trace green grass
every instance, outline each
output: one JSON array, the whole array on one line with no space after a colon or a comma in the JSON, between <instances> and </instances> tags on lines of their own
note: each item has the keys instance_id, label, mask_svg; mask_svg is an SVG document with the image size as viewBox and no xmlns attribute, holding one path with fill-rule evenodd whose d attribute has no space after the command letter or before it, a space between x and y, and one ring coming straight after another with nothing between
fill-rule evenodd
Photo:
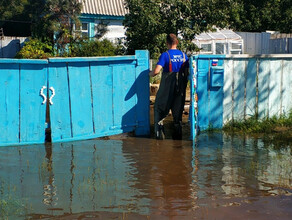
<instances>
[{"instance_id":1,"label":"green grass","mask_svg":"<svg viewBox=\"0 0 292 220\"><path fill-rule=\"evenodd\" d=\"M261 120L257 119L258 118L254 116L244 120L233 120L224 125L223 130L226 131L238 132L251 133L271 133L276 132L287 131L292 130L292 112L290 112L290 113L286 115L282 115L279 117L274 116L274 117L262 119Z\"/></svg>"}]
</instances>

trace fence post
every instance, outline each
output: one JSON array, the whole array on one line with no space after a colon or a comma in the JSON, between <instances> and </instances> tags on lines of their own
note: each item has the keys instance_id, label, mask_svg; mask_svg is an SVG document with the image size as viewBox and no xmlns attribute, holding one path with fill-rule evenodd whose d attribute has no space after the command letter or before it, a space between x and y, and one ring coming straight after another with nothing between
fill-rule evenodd
<instances>
[{"instance_id":1,"label":"fence post","mask_svg":"<svg viewBox=\"0 0 292 220\"><path fill-rule=\"evenodd\" d=\"M136 73L136 77L135 86L137 98L136 109L136 125L135 134L138 136L150 135L150 104L149 71L149 52L146 50L138 50L134 52L137 60Z\"/></svg>"}]
</instances>

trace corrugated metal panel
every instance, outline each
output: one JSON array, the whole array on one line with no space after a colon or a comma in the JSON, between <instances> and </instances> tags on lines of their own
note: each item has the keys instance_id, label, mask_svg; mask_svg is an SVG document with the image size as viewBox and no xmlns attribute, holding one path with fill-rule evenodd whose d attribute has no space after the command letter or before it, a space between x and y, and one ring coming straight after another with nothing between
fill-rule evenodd
<instances>
[{"instance_id":1,"label":"corrugated metal panel","mask_svg":"<svg viewBox=\"0 0 292 220\"><path fill-rule=\"evenodd\" d=\"M96 14L101 15L120 16L125 16L128 12L128 11L125 6L125 1L123 0L79 0L82 1L83 7L81 12L85 14Z\"/></svg>"},{"instance_id":2,"label":"corrugated metal panel","mask_svg":"<svg viewBox=\"0 0 292 220\"><path fill-rule=\"evenodd\" d=\"M228 39L237 40L241 39L241 36L237 34L231 30L220 30L218 28L216 32L208 32L202 33L198 35L195 36L195 39L202 40L223 40Z\"/></svg>"}]
</instances>

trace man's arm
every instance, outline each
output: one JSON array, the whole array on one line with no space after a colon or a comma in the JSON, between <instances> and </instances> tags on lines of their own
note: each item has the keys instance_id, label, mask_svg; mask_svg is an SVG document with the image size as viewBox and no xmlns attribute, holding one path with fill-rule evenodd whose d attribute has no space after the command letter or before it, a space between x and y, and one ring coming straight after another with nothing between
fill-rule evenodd
<instances>
[{"instance_id":1,"label":"man's arm","mask_svg":"<svg viewBox=\"0 0 292 220\"><path fill-rule=\"evenodd\" d=\"M149 72L149 76L153 77L157 75L158 73L159 75L160 70L161 72L162 66L160 65L156 65L155 69L154 70Z\"/></svg>"}]
</instances>

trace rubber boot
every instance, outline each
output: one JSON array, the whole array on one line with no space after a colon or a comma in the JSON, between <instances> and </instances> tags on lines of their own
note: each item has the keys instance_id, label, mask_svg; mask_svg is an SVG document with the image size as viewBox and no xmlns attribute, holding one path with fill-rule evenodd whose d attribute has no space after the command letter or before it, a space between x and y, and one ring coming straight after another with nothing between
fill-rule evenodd
<instances>
[{"instance_id":1,"label":"rubber boot","mask_svg":"<svg viewBox=\"0 0 292 220\"><path fill-rule=\"evenodd\" d=\"M174 123L174 130L172 136L173 140L182 140L182 123L180 122L178 123Z\"/></svg>"},{"instance_id":2,"label":"rubber boot","mask_svg":"<svg viewBox=\"0 0 292 220\"><path fill-rule=\"evenodd\" d=\"M155 136L157 140L163 140L165 139L165 135L164 126L162 120L155 125L156 127L155 132Z\"/></svg>"}]
</instances>

